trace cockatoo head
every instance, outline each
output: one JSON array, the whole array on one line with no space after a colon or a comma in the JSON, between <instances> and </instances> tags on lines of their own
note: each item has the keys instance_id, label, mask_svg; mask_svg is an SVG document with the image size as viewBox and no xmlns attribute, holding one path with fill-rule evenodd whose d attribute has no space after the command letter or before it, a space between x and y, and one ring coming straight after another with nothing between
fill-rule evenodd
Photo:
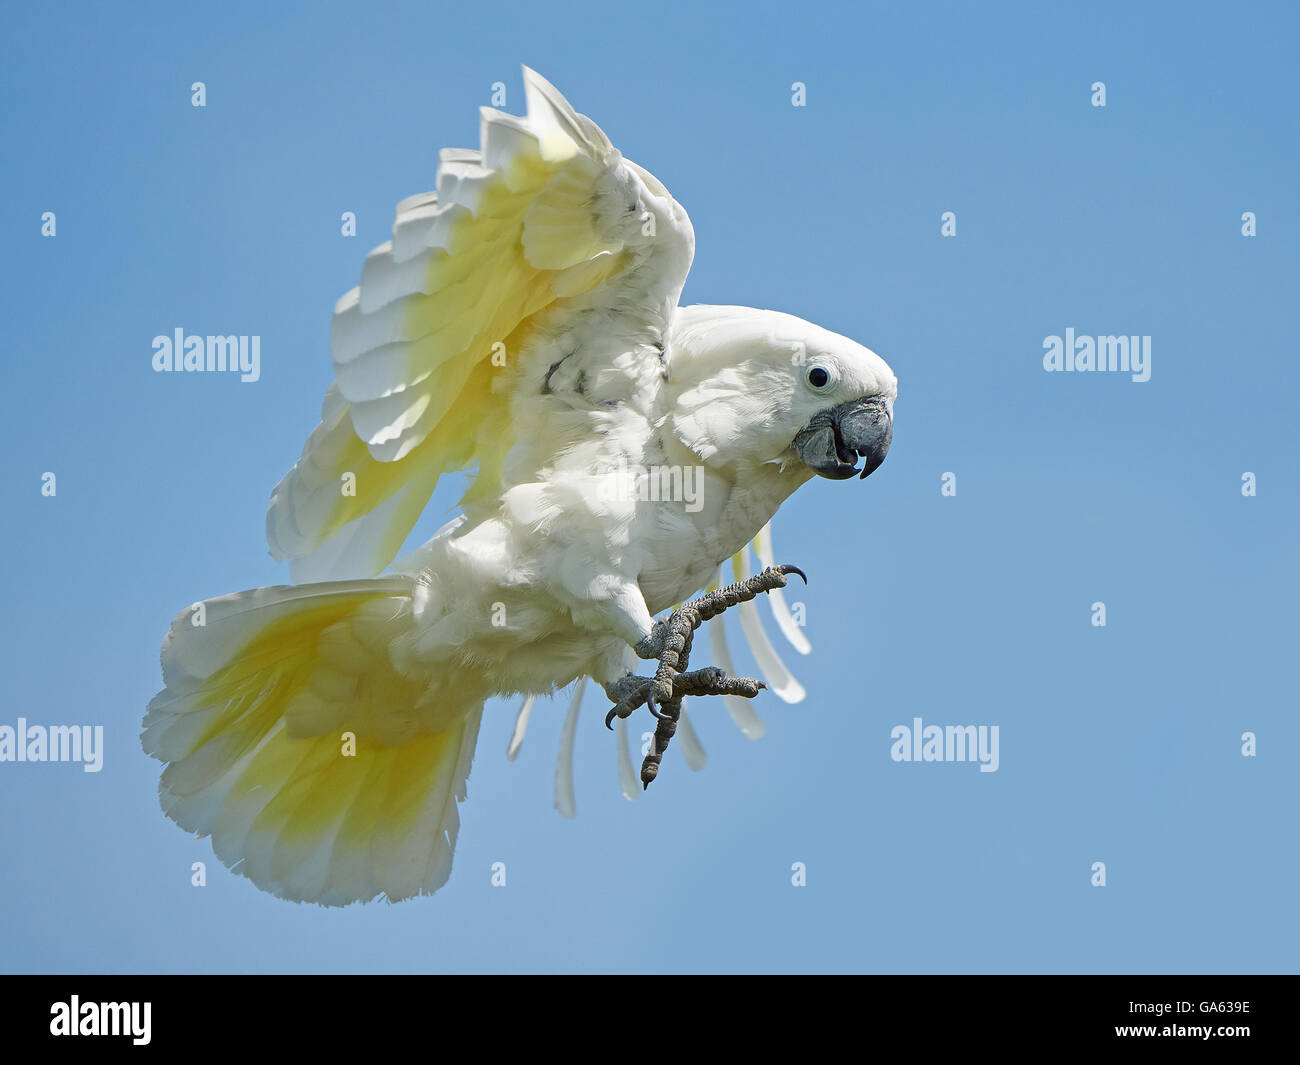
<instances>
[{"instance_id":1,"label":"cockatoo head","mask_svg":"<svg viewBox=\"0 0 1300 1065\"><path fill-rule=\"evenodd\" d=\"M869 475L882 464L891 442L897 381L889 366L871 350L843 336L785 313L737 307L699 305L680 309L672 329L670 373L674 425L681 439L707 463L725 466L739 461L776 464L783 468L798 462L814 474L833 479Z\"/></svg>"}]
</instances>

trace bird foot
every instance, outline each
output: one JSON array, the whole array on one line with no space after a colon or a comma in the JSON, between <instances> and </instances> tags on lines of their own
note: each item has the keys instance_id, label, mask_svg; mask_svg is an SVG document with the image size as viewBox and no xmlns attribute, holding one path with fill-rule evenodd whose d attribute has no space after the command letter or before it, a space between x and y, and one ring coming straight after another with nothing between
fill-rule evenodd
<instances>
[{"instance_id":1,"label":"bird foot","mask_svg":"<svg viewBox=\"0 0 1300 1065\"><path fill-rule=\"evenodd\" d=\"M662 758L676 730L683 698L688 695L734 695L751 699L767 686L754 678L731 677L715 666L688 672L687 667L694 634L700 625L731 607L786 584L786 576L792 572L807 582L804 572L794 565L777 565L737 583L709 592L676 608L665 621L657 622L650 636L639 642L634 649L640 658L659 661L654 678L628 675L604 687L614 705L605 720L608 728L616 717L626 718L644 703L658 722L654 737L641 769L643 790L655 779Z\"/></svg>"}]
</instances>

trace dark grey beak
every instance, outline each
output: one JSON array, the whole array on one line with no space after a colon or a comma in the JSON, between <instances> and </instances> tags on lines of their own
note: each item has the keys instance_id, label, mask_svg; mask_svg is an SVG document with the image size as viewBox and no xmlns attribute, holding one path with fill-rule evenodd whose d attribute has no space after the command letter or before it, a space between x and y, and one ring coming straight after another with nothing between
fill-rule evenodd
<instances>
[{"instance_id":1,"label":"dark grey beak","mask_svg":"<svg viewBox=\"0 0 1300 1065\"><path fill-rule=\"evenodd\" d=\"M892 440L892 419L883 399L871 398L851 401L817 413L795 438L792 446L803 462L821 476L831 479L845 479L859 472L862 479L877 469L883 462ZM859 455L865 460L860 472L856 465Z\"/></svg>"}]
</instances>

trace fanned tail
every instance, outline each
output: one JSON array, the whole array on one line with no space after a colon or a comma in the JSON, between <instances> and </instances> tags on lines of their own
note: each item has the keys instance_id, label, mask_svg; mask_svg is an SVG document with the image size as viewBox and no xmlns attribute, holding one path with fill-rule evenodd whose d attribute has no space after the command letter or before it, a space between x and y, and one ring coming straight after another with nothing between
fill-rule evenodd
<instances>
[{"instance_id":1,"label":"fanned tail","mask_svg":"<svg viewBox=\"0 0 1300 1065\"><path fill-rule=\"evenodd\" d=\"M143 749L167 765L159 785L162 809L185 830L211 837L216 857L266 891L291 900L338 906L383 895L392 900L433 893L448 879L459 824L456 801L463 801L482 709L477 696L458 706L438 705L435 721L417 707L430 679L405 677L392 666L388 643L411 625L411 583L407 578L395 578L264 588L207 601L179 614L162 646L165 689L151 701L144 722Z\"/></svg>"}]
</instances>

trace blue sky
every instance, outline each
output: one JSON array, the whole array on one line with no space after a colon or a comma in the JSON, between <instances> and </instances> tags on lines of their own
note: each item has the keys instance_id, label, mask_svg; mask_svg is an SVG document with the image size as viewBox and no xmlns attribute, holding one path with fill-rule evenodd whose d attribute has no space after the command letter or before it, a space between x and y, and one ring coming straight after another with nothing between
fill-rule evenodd
<instances>
[{"instance_id":1,"label":"blue sky","mask_svg":"<svg viewBox=\"0 0 1300 1065\"><path fill-rule=\"evenodd\" d=\"M1299 576L1294 298L1298 249L1296 15L1288 5L924 5L701 5L512 7L437 5L6 6L0 16L0 142L5 146L0 261L5 302L4 637L0 723L103 724L105 768L0 763L0 969L8 971L593 971L1188 972L1296 970L1295 595ZM266 553L262 524L269 491L297 456L330 377L328 318L403 197L432 186L438 148L475 144L478 106L504 81L509 111L523 110L519 63L533 65L674 192L695 223L698 252L684 300L780 308L857 338L887 358L900 378L893 452L868 482L811 483L784 507L774 528L778 556L805 566L808 659L782 648L810 695L796 707L760 698L768 736L747 742L713 705L692 712L710 763L695 774L671 751L655 788L634 804L619 797L603 701L590 691L578 729L577 820L550 808L563 701L540 704L518 762L504 761L514 705L492 703L484 721L452 881L434 898L330 912L264 896L158 812L157 766L138 749L139 717L159 683L157 646L174 612L197 599L288 579ZM262 336L261 380L153 374L151 338L176 329ZM919 716L929 723L999 725L1000 769L890 761L890 729ZM1066 332L1151 336L1152 378L1043 372L1043 339ZM456 497L455 485L436 498L420 529L435 529ZM207 887L190 887L190 862L208 861ZM207 108L189 106L193 81L207 83ZM507 862L507 887L490 886L492 862ZM338 233L345 210L357 212L357 238ZM941 212L956 212L957 236L940 237ZM791 886L791 863L806 862L807 887ZM1242 757L1242 732L1257 734L1258 756ZM1093 82L1106 82L1107 107L1090 105ZM57 497L41 496L44 471L57 473ZM791 106L793 82L807 84L807 107ZM56 212L57 236L41 237L44 211ZM1241 236L1244 211L1256 213L1258 236ZM1106 603L1107 627L1090 624L1093 602Z\"/></svg>"}]
</instances>

